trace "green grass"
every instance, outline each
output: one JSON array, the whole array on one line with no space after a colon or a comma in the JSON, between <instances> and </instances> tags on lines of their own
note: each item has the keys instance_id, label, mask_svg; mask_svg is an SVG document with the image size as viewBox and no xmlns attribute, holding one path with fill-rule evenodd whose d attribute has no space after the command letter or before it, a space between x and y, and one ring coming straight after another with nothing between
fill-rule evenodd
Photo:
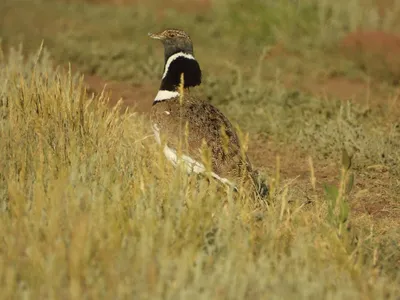
<instances>
[{"instance_id":1,"label":"green grass","mask_svg":"<svg viewBox=\"0 0 400 300\"><path fill-rule=\"evenodd\" d=\"M219 1L210 12L202 14L182 14L171 9L160 19L152 6L140 5L123 7L75 2L5 0L0 3L0 32L4 54L0 55L0 226L3 238L0 242L0 298L126 298L283 299L301 298L324 299L397 299L399 292L400 233L398 227L400 180L399 127L393 87L384 82L390 74L377 74L371 80L381 83L385 101L378 106L369 105L369 101L350 102L315 96L284 84L287 75L296 80L331 78L335 76L365 80L369 75L338 53L336 44L345 34L358 28L399 32L396 10L381 20L375 8L362 1L279 1ZM154 83L156 89L162 68L162 46L147 39L147 31L178 26L189 31L195 43L195 52L204 69L204 85L200 91L252 136L259 136L283 147L290 146L313 157L316 167L340 161L343 147L353 156L352 165L356 187L349 193L344 193L345 181L334 174L328 180L343 188L327 187L325 196L311 177L300 181L280 179L275 157L260 157L261 168L269 174L273 189L269 207L258 207L243 189L236 198L199 178L186 177L167 163L150 135L145 116L108 109L105 95L86 96L79 78L53 67L70 61L83 72L130 83ZM347 206L354 207L361 199L369 203L383 203L394 217L376 217L352 211L345 220L342 214ZM281 43L288 54L266 59L262 56L274 45ZM48 50L35 55L42 41ZM25 45L19 51L11 50L21 42ZM387 168L387 174L373 170Z\"/></svg>"}]
</instances>

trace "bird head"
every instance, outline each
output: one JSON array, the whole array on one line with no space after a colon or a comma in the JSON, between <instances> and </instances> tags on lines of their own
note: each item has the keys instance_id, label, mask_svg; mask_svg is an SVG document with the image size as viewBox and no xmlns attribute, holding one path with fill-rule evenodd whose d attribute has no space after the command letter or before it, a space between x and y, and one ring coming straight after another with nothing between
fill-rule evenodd
<instances>
[{"instance_id":1,"label":"bird head","mask_svg":"<svg viewBox=\"0 0 400 300\"><path fill-rule=\"evenodd\" d=\"M188 34L182 30L174 29L167 29L159 33L148 33L149 37L155 39L159 40L164 44L165 57L167 58L175 53L182 52L194 55L193 54L193 45L191 40Z\"/></svg>"}]
</instances>

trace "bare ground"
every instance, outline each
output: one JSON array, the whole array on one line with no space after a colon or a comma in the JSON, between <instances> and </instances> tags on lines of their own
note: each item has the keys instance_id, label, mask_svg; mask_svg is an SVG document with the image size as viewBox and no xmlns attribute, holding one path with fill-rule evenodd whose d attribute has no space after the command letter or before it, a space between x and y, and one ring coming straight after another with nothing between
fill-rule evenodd
<instances>
[{"instance_id":1,"label":"bare ground","mask_svg":"<svg viewBox=\"0 0 400 300\"><path fill-rule=\"evenodd\" d=\"M400 82L400 36L390 33L378 31L359 31L348 34L340 43L340 47L343 54L355 62L368 73L377 76L385 76L392 79L396 84Z\"/></svg>"}]
</instances>

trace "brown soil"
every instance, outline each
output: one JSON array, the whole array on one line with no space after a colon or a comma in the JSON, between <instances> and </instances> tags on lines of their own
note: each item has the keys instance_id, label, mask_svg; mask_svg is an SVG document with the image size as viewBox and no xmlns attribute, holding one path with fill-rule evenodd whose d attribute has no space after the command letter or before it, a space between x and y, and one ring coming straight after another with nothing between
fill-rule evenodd
<instances>
[{"instance_id":1,"label":"brown soil","mask_svg":"<svg viewBox=\"0 0 400 300\"><path fill-rule=\"evenodd\" d=\"M350 79L343 77L335 77L319 79L308 78L304 77L301 82L296 82L288 76L284 81L285 86L292 88L296 88L315 96L325 99L336 99L358 103L366 112L371 109L377 109L383 112L387 117L388 122L394 122L400 118L400 104L399 100L400 96L400 89L396 89L388 87L384 87L373 79L368 82L357 79Z\"/></svg>"},{"instance_id":2,"label":"brown soil","mask_svg":"<svg viewBox=\"0 0 400 300\"><path fill-rule=\"evenodd\" d=\"M85 84L86 82L88 92L99 93L103 91L109 96L111 106L115 105L121 99L123 107L128 108L132 108L136 111L142 113L147 113L151 110L152 100L156 94L158 90L153 87L158 85L144 84L136 85L134 86L126 83L120 82L114 82L110 81L108 82L97 76L91 75L85 75Z\"/></svg>"},{"instance_id":3,"label":"brown soil","mask_svg":"<svg viewBox=\"0 0 400 300\"><path fill-rule=\"evenodd\" d=\"M353 60L368 72L379 77L391 75L397 83L400 79L400 37L394 34L377 31L359 31L348 34L340 43L340 46L344 55Z\"/></svg>"}]
</instances>

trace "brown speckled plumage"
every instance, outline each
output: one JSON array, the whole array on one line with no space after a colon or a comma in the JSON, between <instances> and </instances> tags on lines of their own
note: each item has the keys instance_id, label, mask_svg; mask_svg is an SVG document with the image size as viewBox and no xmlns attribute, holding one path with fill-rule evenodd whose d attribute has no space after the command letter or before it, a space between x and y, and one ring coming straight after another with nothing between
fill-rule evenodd
<instances>
[{"instance_id":1,"label":"brown speckled plumage","mask_svg":"<svg viewBox=\"0 0 400 300\"><path fill-rule=\"evenodd\" d=\"M161 137L164 138L170 148L174 149L178 149L181 140L181 146L183 141L188 143L187 155L197 161L202 162L202 146L204 141L211 151L211 162L212 170L220 176L234 181L243 175L243 171L252 172L252 167L246 155L242 155L238 137L229 120L216 108L210 104L191 96L187 90L181 106L180 104L179 97L153 105L151 117L153 122L160 129ZM188 136L185 137L186 123L188 130ZM223 128L226 134L224 138L222 132ZM224 142L227 147L224 149Z\"/></svg>"}]
</instances>

